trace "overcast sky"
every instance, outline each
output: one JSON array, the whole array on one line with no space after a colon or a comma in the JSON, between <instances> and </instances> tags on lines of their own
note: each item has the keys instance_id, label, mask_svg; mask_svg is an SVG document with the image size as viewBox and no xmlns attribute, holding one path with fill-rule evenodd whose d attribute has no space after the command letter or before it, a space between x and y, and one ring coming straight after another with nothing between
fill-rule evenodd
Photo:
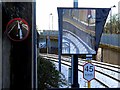
<instances>
[{"instance_id":1,"label":"overcast sky","mask_svg":"<svg viewBox=\"0 0 120 90\"><path fill-rule=\"evenodd\" d=\"M53 18L53 28L54 30L58 30L58 18L57 11L57 7L73 7L73 0L36 0L37 4L36 2L36 20L37 26L39 30L47 30L52 29L52 16ZM78 7L88 7L103 8L109 8L114 5L117 5L115 6L117 7L112 9L112 13L114 14L118 13L118 3L120 0L78 0ZM52 13L52 15L49 14Z\"/></svg>"}]
</instances>

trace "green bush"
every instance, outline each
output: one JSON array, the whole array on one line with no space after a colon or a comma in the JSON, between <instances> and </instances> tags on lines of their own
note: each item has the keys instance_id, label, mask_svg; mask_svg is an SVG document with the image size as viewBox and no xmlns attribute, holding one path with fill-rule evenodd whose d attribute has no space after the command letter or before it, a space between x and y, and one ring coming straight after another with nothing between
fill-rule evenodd
<instances>
[{"instance_id":1,"label":"green bush","mask_svg":"<svg viewBox=\"0 0 120 90\"><path fill-rule=\"evenodd\" d=\"M40 56L38 58L38 89L43 90L47 89L48 88L58 88L64 86L62 85L66 85L66 80L64 75L57 70L56 71L55 63L54 65L51 61L50 63L50 60L47 60L43 58Z\"/></svg>"}]
</instances>

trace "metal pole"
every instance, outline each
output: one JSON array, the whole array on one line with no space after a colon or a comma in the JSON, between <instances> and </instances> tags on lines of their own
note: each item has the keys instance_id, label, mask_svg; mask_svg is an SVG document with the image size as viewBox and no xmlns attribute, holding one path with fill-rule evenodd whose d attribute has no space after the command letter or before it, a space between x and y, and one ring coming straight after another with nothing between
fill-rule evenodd
<instances>
[{"instance_id":1,"label":"metal pole","mask_svg":"<svg viewBox=\"0 0 120 90\"><path fill-rule=\"evenodd\" d=\"M3 73L2 68L2 23L1 25L2 21L2 2L0 0L0 14L1 12L0 17L0 29L1 27L0 34L0 90L2 90L3 86L3 82L2 73Z\"/></svg>"},{"instance_id":2,"label":"metal pole","mask_svg":"<svg viewBox=\"0 0 120 90\"><path fill-rule=\"evenodd\" d=\"M59 65L59 72L61 72L61 50L59 50L59 57L58 55L59 61L58 60Z\"/></svg>"},{"instance_id":3,"label":"metal pole","mask_svg":"<svg viewBox=\"0 0 120 90\"><path fill-rule=\"evenodd\" d=\"M74 88L79 88L78 79L78 55L72 55L71 65L72 69L72 83L71 87ZM78 0L74 0L73 5L74 3L74 8L78 8Z\"/></svg>"},{"instance_id":4,"label":"metal pole","mask_svg":"<svg viewBox=\"0 0 120 90\"><path fill-rule=\"evenodd\" d=\"M78 79L78 55L72 55L72 83L71 87L74 88L79 88Z\"/></svg>"},{"instance_id":5,"label":"metal pole","mask_svg":"<svg viewBox=\"0 0 120 90\"><path fill-rule=\"evenodd\" d=\"M52 31L53 29L53 13L52 15Z\"/></svg>"},{"instance_id":6,"label":"metal pole","mask_svg":"<svg viewBox=\"0 0 120 90\"><path fill-rule=\"evenodd\" d=\"M53 30L53 14L51 12L49 17L49 25L50 25L49 28L50 29L50 26L51 26L51 30ZM51 25L50 25L50 21L52 21ZM51 19L50 19L50 16L51 16ZM51 26L52 25L52 26Z\"/></svg>"},{"instance_id":7,"label":"metal pole","mask_svg":"<svg viewBox=\"0 0 120 90\"><path fill-rule=\"evenodd\" d=\"M88 63L91 62L92 58L92 55L86 55L86 60L88 60ZM89 80L88 83L88 88L91 88L91 84Z\"/></svg>"},{"instance_id":8,"label":"metal pole","mask_svg":"<svg viewBox=\"0 0 120 90\"><path fill-rule=\"evenodd\" d=\"M34 53L34 72L35 70L34 75L34 80L35 78L34 82L34 86L35 90L37 89L37 37L36 24L36 0L34 0L34 50L35 48Z\"/></svg>"},{"instance_id":9,"label":"metal pole","mask_svg":"<svg viewBox=\"0 0 120 90\"><path fill-rule=\"evenodd\" d=\"M89 80L88 83L88 88L91 88L91 85Z\"/></svg>"},{"instance_id":10,"label":"metal pole","mask_svg":"<svg viewBox=\"0 0 120 90\"><path fill-rule=\"evenodd\" d=\"M49 15L49 31L50 29L50 13Z\"/></svg>"},{"instance_id":11,"label":"metal pole","mask_svg":"<svg viewBox=\"0 0 120 90\"><path fill-rule=\"evenodd\" d=\"M33 52L33 61L32 64L33 62L32 67L32 86L33 90L36 90L37 88L37 37L36 24L36 0L33 0L32 5L34 6L32 7L33 15L32 28L32 38Z\"/></svg>"},{"instance_id":12,"label":"metal pole","mask_svg":"<svg viewBox=\"0 0 120 90\"><path fill-rule=\"evenodd\" d=\"M58 56L59 62L58 60L59 66L59 72L61 72L61 58L62 46L62 35L61 37L62 31L62 17L63 19L62 15L62 11L64 10L59 10L58 13L59 17L58 22L59 20L59 30L60 28L58 36L59 37L58 40Z\"/></svg>"},{"instance_id":13,"label":"metal pole","mask_svg":"<svg viewBox=\"0 0 120 90\"><path fill-rule=\"evenodd\" d=\"M73 0L73 2L74 8L78 8L78 0Z\"/></svg>"},{"instance_id":14,"label":"metal pole","mask_svg":"<svg viewBox=\"0 0 120 90\"><path fill-rule=\"evenodd\" d=\"M46 42L47 50L47 56L48 54L48 48L49 50L48 39L49 35L48 34L46 40L47 44Z\"/></svg>"}]
</instances>

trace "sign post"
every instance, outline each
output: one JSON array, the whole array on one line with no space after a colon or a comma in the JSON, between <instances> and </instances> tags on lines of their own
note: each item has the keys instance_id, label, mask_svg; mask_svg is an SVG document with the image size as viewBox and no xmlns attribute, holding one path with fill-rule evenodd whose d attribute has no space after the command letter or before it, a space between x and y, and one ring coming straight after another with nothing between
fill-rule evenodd
<instances>
[{"instance_id":1,"label":"sign post","mask_svg":"<svg viewBox=\"0 0 120 90\"><path fill-rule=\"evenodd\" d=\"M77 55L72 55L72 61L71 59L72 63L71 61L72 71L72 83L71 87L74 88L79 88L78 77L78 55L76 54ZM74 0L74 2L73 5L74 3L74 8L78 8L78 0Z\"/></svg>"},{"instance_id":2,"label":"sign post","mask_svg":"<svg viewBox=\"0 0 120 90\"><path fill-rule=\"evenodd\" d=\"M72 55L72 61L71 59L72 63L71 61L72 71L72 83L71 87L74 88L79 88L78 77L78 55Z\"/></svg>"},{"instance_id":3,"label":"sign post","mask_svg":"<svg viewBox=\"0 0 120 90\"><path fill-rule=\"evenodd\" d=\"M90 81L88 81L88 88L91 88Z\"/></svg>"}]
</instances>

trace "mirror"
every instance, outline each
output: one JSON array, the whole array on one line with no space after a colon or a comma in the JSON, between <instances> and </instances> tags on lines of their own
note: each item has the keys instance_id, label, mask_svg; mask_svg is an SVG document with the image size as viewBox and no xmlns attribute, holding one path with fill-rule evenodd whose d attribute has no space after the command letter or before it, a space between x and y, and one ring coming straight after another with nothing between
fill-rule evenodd
<instances>
[{"instance_id":1,"label":"mirror","mask_svg":"<svg viewBox=\"0 0 120 90\"><path fill-rule=\"evenodd\" d=\"M96 54L95 47L95 33L96 29L95 31L96 25L96 10L94 9L82 9L76 8L78 9L73 8L71 9L67 8L62 10L62 54Z\"/></svg>"}]
</instances>

